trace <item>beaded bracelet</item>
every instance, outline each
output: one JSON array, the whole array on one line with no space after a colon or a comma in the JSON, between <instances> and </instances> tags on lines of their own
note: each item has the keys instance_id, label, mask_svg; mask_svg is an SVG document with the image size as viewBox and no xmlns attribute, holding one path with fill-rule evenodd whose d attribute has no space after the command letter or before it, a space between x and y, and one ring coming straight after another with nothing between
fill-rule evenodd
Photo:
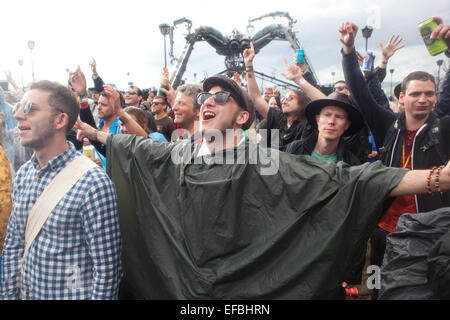
<instances>
[{"instance_id":1,"label":"beaded bracelet","mask_svg":"<svg viewBox=\"0 0 450 320\"><path fill-rule=\"evenodd\" d=\"M434 186L435 192L439 192L440 194L444 194L443 193L440 188L439 179L441 170L445 167L443 165L438 168L437 169L436 175L434 183Z\"/></svg>"},{"instance_id":2,"label":"beaded bracelet","mask_svg":"<svg viewBox=\"0 0 450 320\"><path fill-rule=\"evenodd\" d=\"M435 165L430 171L427 177L427 186L426 184L427 193L430 195L434 194L433 193L431 189L431 178L435 170L437 169Z\"/></svg>"}]
</instances>

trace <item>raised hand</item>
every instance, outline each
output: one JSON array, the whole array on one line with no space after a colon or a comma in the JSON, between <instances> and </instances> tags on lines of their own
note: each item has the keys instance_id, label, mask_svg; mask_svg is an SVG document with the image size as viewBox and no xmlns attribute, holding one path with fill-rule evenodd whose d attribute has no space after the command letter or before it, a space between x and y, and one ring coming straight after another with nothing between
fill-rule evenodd
<instances>
[{"instance_id":1,"label":"raised hand","mask_svg":"<svg viewBox=\"0 0 450 320\"><path fill-rule=\"evenodd\" d=\"M285 72L281 72L281 76L282 75L289 80L296 82L301 80L303 79L303 75L300 66L295 65L288 63L287 59L285 58L284 57L284 62L286 67L286 71Z\"/></svg>"},{"instance_id":2,"label":"raised hand","mask_svg":"<svg viewBox=\"0 0 450 320\"><path fill-rule=\"evenodd\" d=\"M448 25L443 24L443 22L442 18L438 17L433 17L433 19L438 25L433 31L430 36L431 39L444 39L449 47L450 47L450 26Z\"/></svg>"},{"instance_id":3,"label":"raised hand","mask_svg":"<svg viewBox=\"0 0 450 320\"><path fill-rule=\"evenodd\" d=\"M75 72L71 72L69 73L69 77L72 87L78 95L85 94L86 92L87 87L86 80L86 79L83 72L81 71L80 66L78 66Z\"/></svg>"},{"instance_id":4,"label":"raised hand","mask_svg":"<svg viewBox=\"0 0 450 320\"><path fill-rule=\"evenodd\" d=\"M361 67L364 61L364 57L357 51L355 51L358 58L358 63Z\"/></svg>"},{"instance_id":5,"label":"raised hand","mask_svg":"<svg viewBox=\"0 0 450 320\"><path fill-rule=\"evenodd\" d=\"M113 109L114 113L121 110L120 95L113 87L106 85L103 86L105 92L108 99L113 102L114 107Z\"/></svg>"},{"instance_id":6,"label":"raised hand","mask_svg":"<svg viewBox=\"0 0 450 320\"><path fill-rule=\"evenodd\" d=\"M390 38L385 47L382 43L383 42L379 42L380 47L382 51L382 55L383 61L387 62L394 54L396 51L404 47L404 45L399 46L403 38L399 38L399 35L398 35L393 34Z\"/></svg>"},{"instance_id":7,"label":"raised hand","mask_svg":"<svg viewBox=\"0 0 450 320\"><path fill-rule=\"evenodd\" d=\"M253 60L256 54L255 53L254 46L252 42L250 42L250 48L247 48L243 51L244 63L247 66L252 66L253 62Z\"/></svg>"},{"instance_id":8,"label":"raised hand","mask_svg":"<svg viewBox=\"0 0 450 320\"><path fill-rule=\"evenodd\" d=\"M242 86L242 82L239 74L240 73L234 72L233 76L233 80L240 86Z\"/></svg>"},{"instance_id":9,"label":"raised hand","mask_svg":"<svg viewBox=\"0 0 450 320\"><path fill-rule=\"evenodd\" d=\"M97 74L96 65L96 61L92 56L92 60L89 64L91 68L92 73L95 75Z\"/></svg>"},{"instance_id":10,"label":"raised hand","mask_svg":"<svg viewBox=\"0 0 450 320\"><path fill-rule=\"evenodd\" d=\"M348 21L343 23L339 26L338 30L340 34L340 40L344 46L344 52L346 48L348 50L346 51L352 50L354 46L354 42L357 34L358 28L354 23Z\"/></svg>"},{"instance_id":11,"label":"raised hand","mask_svg":"<svg viewBox=\"0 0 450 320\"><path fill-rule=\"evenodd\" d=\"M169 81L167 84L168 89L161 87L160 89L166 96L166 98L169 104L172 106L174 105L176 96L177 94L177 92L171 85Z\"/></svg>"}]
</instances>

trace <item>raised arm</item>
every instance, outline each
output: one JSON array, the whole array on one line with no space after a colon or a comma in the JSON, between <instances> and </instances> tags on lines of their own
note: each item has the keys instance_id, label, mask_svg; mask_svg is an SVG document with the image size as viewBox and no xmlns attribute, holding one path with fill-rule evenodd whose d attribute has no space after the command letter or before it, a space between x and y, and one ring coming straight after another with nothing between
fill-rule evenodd
<instances>
[{"instance_id":1,"label":"raised arm","mask_svg":"<svg viewBox=\"0 0 450 320\"><path fill-rule=\"evenodd\" d=\"M396 118L396 115L376 103L369 90L365 79L359 67L357 57L355 52L354 43L358 27L354 24L350 22L344 22L339 26L340 40L342 42L343 66L344 76L352 98L360 109L369 127L373 134L376 144L378 148L382 146L387 131Z\"/></svg>"},{"instance_id":2,"label":"raised arm","mask_svg":"<svg viewBox=\"0 0 450 320\"><path fill-rule=\"evenodd\" d=\"M123 111L120 101L119 93L110 86L104 85L104 91L107 97L114 102L114 111L117 115L122 123L127 129L130 134L134 134L140 136L146 137L148 136L144 129L131 117L127 113Z\"/></svg>"},{"instance_id":3,"label":"raised arm","mask_svg":"<svg viewBox=\"0 0 450 320\"><path fill-rule=\"evenodd\" d=\"M102 92L104 84L105 84L101 77L98 75L96 67L97 67L96 62L97 61L93 58L92 57L92 61L89 63L91 68L92 74L92 78L94 82L94 85L98 93Z\"/></svg>"},{"instance_id":4,"label":"raised arm","mask_svg":"<svg viewBox=\"0 0 450 320\"><path fill-rule=\"evenodd\" d=\"M177 94L177 92L171 85L169 80L167 83L168 88L166 89L162 87L160 87L160 89L166 96L167 102L172 106L174 105L176 96ZM169 73L167 68L165 66L163 69L163 76L165 76L168 80L169 78Z\"/></svg>"},{"instance_id":5,"label":"raised arm","mask_svg":"<svg viewBox=\"0 0 450 320\"><path fill-rule=\"evenodd\" d=\"M450 65L447 70L443 81L439 91L438 100L436 106L435 112L438 117L442 117L450 114ZM439 25L435 28L429 38L436 39L444 39L449 47L450 48L450 25L445 25L440 17L432 17ZM446 55L448 57L450 57L450 50L447 50Z\"/></svg>"},{"instance_id":6,"label":"raised arm","mask_svg":"<svg viewBox=\"0 0 450 320\"><path fill-rule=\"evenodd\" d=\"M377 72L377 75L381 83L384 79L386 75L386 68L389 60L395 53L397 51L404 47L404 45L400 45L402 40L399 35L394 34L390 37L389 41L384 46L382 42L378 42L382 52L382 57L379 65L379 69L384 71L382 72Z\"/></svg>"},{"instance_id":7,"label":"raised arm","mask_svg":"<svg viewBox=\"0 0 450 320\"><path fill-rule=\"evenodd\" d=\"M285 57L284 62L286 67L286 71L280 73L286 78L294 82L301 87L302 91L312 100L316 100L326 98L326 95L314 86L304 79L301 64L295 65L289 63Z\"/></svg>"},{"instance_id":8,"label":"raised arm","mask_svg":"<svg viewBox=\"0 0 450 320\"><path fill-rule=\"evenodd\" d=\"M255 52L254 48L253 43L250 43L250 48L245 49L243 53L245 67L246 67L247 80L248 92L251 97L258 112L266 119L270 108L268 103L262 98L261 93L258 87L255 76L253 68L253 60L255 56Z\"/></svg>"}]
</instances>

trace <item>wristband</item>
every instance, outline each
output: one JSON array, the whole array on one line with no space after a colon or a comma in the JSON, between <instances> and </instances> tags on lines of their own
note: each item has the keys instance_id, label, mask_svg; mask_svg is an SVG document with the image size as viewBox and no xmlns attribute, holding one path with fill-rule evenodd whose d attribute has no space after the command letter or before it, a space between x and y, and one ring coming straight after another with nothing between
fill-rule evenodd
<instances>
[{"instance_id":1,"label":"wristband","mask_svg":"<svg viewBox=\"0 0 450 320\"><path fill-rule=\"evenodd\" d=\"M94 137L90 140L97 141L98 140L97 136L98 132L98 131L99 130L95 129L94 133Z\"/></svg>"}]
</instances>

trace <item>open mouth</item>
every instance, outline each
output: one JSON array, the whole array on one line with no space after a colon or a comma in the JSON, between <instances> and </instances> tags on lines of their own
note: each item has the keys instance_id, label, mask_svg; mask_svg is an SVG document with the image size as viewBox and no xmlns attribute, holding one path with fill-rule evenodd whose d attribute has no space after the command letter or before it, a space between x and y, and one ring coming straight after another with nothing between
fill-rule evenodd
<instances>
[{"instance_id":1,"label":"open mouth","mask_svg":"<svg viewBox=\"0 0 450 320\"><path fill-rule=\"evenodd\" d=\"M203 115L203 120L209 120L215 118L216 114L210 111L204 111L202 117Z\"/></svg>"},{"instance_id":2,"label":"open mouth","mask_svg":"<svg viewBox=\"0 0 450 320\"><path fill-rule=\"evenodd\" d=\"M29 127L23 126L18 126L19 131L20 133L22 132L29 131L30 129Z\"/></svg>"}]
</instances>

